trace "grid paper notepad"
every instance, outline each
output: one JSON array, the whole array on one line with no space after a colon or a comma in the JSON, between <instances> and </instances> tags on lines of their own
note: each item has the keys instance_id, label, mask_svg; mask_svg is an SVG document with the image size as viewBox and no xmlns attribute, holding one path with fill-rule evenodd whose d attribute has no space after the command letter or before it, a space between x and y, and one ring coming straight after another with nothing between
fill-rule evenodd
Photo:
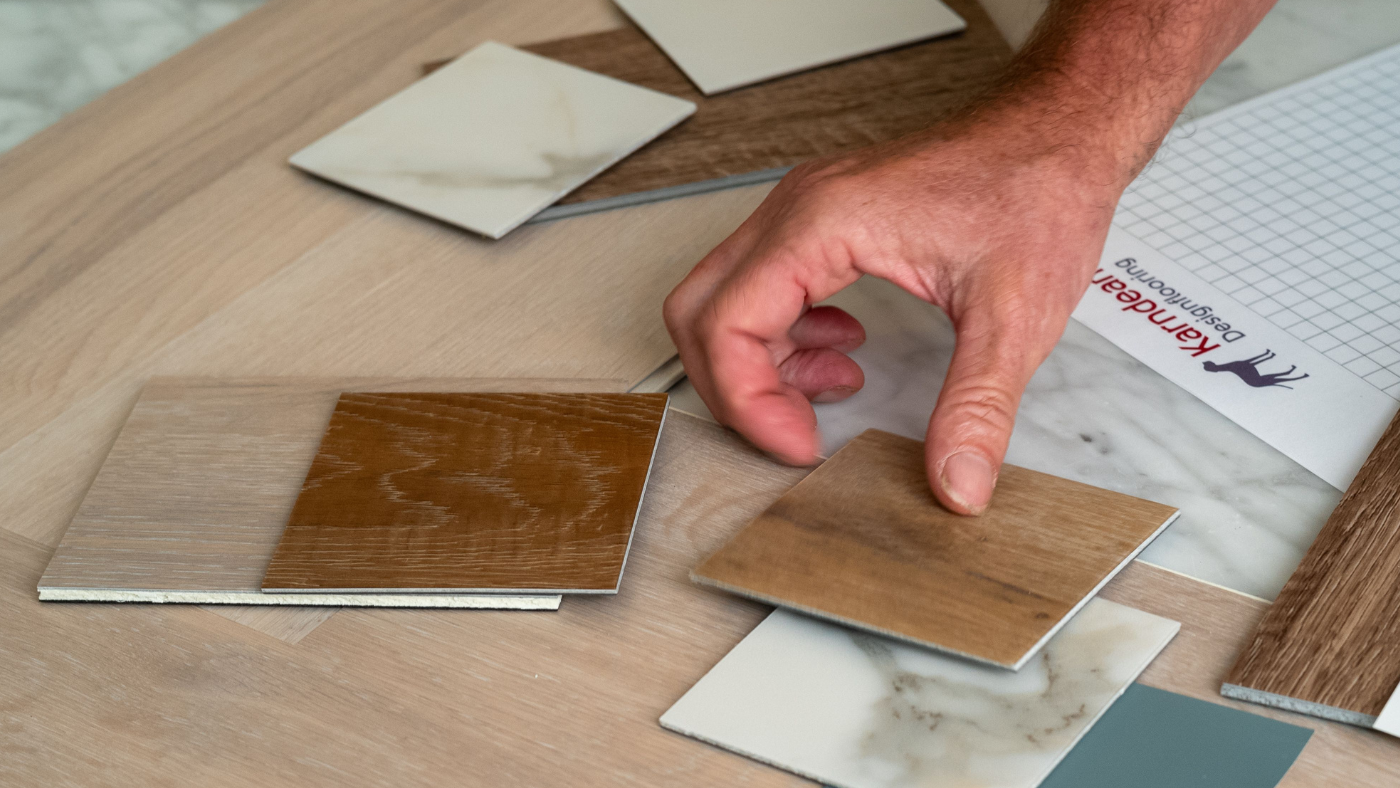
<instances>
[{"instance_id":1,"label":"grid paper notepad","mask_svg":"<svg viewBox=\"0 0 1400 788\"><path fill-rule=\"evenodd\" d=\"M1182 123L1168 138L1158 156L1123 196L1100 271L1075 316L1335 485L1344 488L1395 411L1400 395L1400 47L1393 47L1346 66L1197 121ZM1123 292L1138 292L1155 307L1171 305L1202 339L1170 346L1153 334L1176 324L1132 320L1148 315L1148 305L1132 306ZM1357 381L1385 397L1359 391Z\"/></svg>"}]
</instances>

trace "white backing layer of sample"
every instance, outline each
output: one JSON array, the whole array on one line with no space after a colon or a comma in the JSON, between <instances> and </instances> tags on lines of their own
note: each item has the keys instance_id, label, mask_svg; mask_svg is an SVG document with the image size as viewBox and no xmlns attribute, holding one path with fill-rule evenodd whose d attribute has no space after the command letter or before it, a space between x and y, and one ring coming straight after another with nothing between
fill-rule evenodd
<instances>
[{"instance_id":1,"label":"white backing layer of sample","mask_svg":"<svg viewBox=\"0 0 1400 788\"><path fill-rule=\"evenodd\" d=\"M1180 629L1178 623L1101 599L1094 599L1019 672L986 666L782 610L773 612L660 718L662 726L838 788L1031 788L1041 781Z\"/></svg>"},{"instance_id":2,"label":"white backing layer of sample","mask_svg":"<svg viewBox=\"0 0 1400 788\"><path fill-rule=\"evenodd\" d=\"M1316 77L1179 127L1163 145L1163 151L1123 197L1094 283L1074 313L1076 318L1339 489L1345 489L1398 408L1400 395L1400 47L1393 47Z\"/></svg>"},{"instance_id":3,"label":"white backing layer of sample","mask_svg":"<svg viewBox=\"0 0 1400 788\"><path fill-rule=\"evenodd\" d=\"M488 41L375 106L291 157L290 164L332 181L493 238L499 238L575 188L694 113L694 103Z\"/></svg>"},{"instance_id":4,"label":"white backing layer of sample","mask_svg":"<svg viewBox=\"0 0 1400 788\"><path fill-rule=\"evenodd\" d=\"M1400 737L1400 688L1397 688L1390 697L1371 727L1392 736Z\"/></svg>"},{"instance_id":5,"label":"white backing layer of sample","mask_svg":"<svg viewBox=\"0 0 1400 788\"><path fill-rule=\"evenodd\" d=\"M704 94L710 95L792 73L963 30L967 23L939 0L725 0L616 0L617 5L664 51Z\"/></svg>"}]
</instances>

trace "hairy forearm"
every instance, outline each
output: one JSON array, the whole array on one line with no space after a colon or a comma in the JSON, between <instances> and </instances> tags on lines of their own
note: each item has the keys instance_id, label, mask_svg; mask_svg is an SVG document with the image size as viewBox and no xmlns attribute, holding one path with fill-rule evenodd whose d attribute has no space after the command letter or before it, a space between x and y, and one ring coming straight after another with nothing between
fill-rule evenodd
<instances>
[{"instance_id":1,"label":"hairy forearm","mask_svg":"<svg viewBox=\"0 0 1400 788\"><path fill-rule=\"evenodd\" d=\"M988 119L1010 114L1019 123L1034 121L1037 135L1048 143L1082 151L1098 177L1121 191L1150 159L1161 140L1199 86L1256 25L1276 0L1052 0L1039 24L996 88L969 115L969 119Z\"/></svg>"}]
</instances>

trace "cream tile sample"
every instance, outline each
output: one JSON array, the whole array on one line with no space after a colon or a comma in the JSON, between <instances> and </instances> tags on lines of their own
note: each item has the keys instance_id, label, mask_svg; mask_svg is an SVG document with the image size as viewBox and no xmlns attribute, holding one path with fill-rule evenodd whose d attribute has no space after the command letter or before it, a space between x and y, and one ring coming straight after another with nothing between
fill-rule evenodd
<instances>
[{"instance_id":1,"label":"cream tile sample","mask_svg":"<svg viewBox=\"0 0 1400 788\"><path fill-rule=\"evenodd\" d=\"M489 41L365 112L291 157L291 164L318 176L493 238L499 238L565 194L694 113L693 103Z\"/></svg>"},{"instance_id":2,"label":"cream tile sample","mask_svg":"<svg viewBox=\"0 0 1400 788\"><path fill-rule=\"evenodd\" d=\"M838 788L1031 788L1038 784L1177 633L1179 623L1096 598L1023 669L1011 673L780 610L770 615L660 718L663 726Z\"/></svg>"},{"instance_id":3,"label":"cream tile sample","mask_svg":"<svg viewBox=\"0 0 1400 788\"><path fill-rule=\"evenodd\" d=\"M965 29L966 23L939 0L771 0L616 0L617 5L638 24L706 95Z\"/></svg>"}]
</instances>

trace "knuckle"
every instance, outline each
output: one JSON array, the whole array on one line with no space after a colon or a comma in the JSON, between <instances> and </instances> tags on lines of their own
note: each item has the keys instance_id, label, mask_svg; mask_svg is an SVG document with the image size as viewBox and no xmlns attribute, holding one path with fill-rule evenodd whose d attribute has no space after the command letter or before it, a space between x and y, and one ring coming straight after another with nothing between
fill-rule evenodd
<instances>
[{"instance_id":1,"label":"knuckle","mask_svg":"<svg viewBox=\"0 0 1400 788\"><path fill-rule=\"evenodd\" d=\"M1005 389L999 386L981 384L964 387L953 392L949 404L954 408L958 419L991 431L1008 431L1014 423L1018 398Z\"/></svg>"}]
</instances>

